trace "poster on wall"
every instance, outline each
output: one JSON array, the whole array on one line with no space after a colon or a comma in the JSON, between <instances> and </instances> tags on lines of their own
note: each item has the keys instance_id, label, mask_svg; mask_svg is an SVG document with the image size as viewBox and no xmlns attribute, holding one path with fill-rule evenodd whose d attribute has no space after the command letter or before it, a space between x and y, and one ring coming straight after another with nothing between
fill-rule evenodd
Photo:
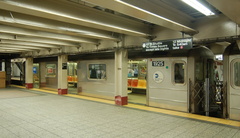
<instances>
[{"instance_id":1,"label":"poster on wall","mask_svg":"<svg viewBox=\"0 0 240 138\"><path fill-rule=\"evenodd\" d=\"M52 74L53 72L53 68L47 68L47 72L48 74Z\"/></svg>"},{"instance_id":2,"label":"poster on wall","mask_svg":"<svg viewBox=\"0 0 240 138\"><path fill-rule=\"evenodd\" d=\"M46 77L56 77L56 64L47 64L46 67Z\"/></svg>"},{"instance_id":3,"label":"poster on wall","mask_svg":"<svg viewBox=\"0 0 240 138\"><path fill-rule=\"evenodd\" d=\"M89 64L88 67L88 73L89 75L88 74L89 77L87 78L92 79L102 79L102 80L106 79L106 64Z\"/></svg>"}]
</instances>

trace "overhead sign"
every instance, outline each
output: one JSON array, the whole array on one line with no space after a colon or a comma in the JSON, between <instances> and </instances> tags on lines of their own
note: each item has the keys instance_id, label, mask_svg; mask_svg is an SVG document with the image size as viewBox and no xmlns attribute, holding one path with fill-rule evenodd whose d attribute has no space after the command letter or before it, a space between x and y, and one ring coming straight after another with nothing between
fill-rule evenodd
<instances>
[{"instance_id":1,"label":"overhead sign","mask_svg":"<svg viewBox=\"0 0 240 138\"><path fill-rule=\"evenodd\" d=\"M181 39L177 39L167 40L159 41L147 42L143 43L143 45L142 46L144 51L166 51L170 50L187 49L191 49L192 47L192 38L183 38Z\"/></svg>"}]
</instances>

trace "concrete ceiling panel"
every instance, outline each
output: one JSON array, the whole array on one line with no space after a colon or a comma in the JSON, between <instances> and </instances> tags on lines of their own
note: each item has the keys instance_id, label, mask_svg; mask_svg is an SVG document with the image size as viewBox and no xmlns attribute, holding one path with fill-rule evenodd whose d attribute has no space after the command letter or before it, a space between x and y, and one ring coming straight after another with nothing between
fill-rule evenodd
<instances>
[{"instance_id":1,"label":"concrete ceiling panel","mask_svg":"<svg viewBox=\"0 0 240 138\"><path fill-rule=\"evenodd\" d=\"M42 1L36 0L10 0L6 1L0 1L0 9L17 12L38 17L46 18L69 23L77 25L85 26L97 29L120 33L124 34L140 36L149 36L149 29L148 25L132 20L117 16L113 14L102 12L96 9L82 5L78 4L71 3L64 0L46 0Z\"/></svg>"},{"instance_id":2,"label":"concrete ceiling panel","mask_svg":"<svg viewBox=\"0 0 240 138\"><path fill-rule=\"evenodd\" d=\"M46 32L35 30L27 29L23 28L19 28L0 24L0 33L5 33L10 34L17 35L32 36L42 38L51 38L51 39L67 41L78 43L84 43L97 44L98 42L98 40L91 39L87 38L78 38L80 37L66 35L53 33Z\"/></svg>"},{"instance_id":3,"label":"concrete ceiling panel","mask_svg":"<svg viewBox=\"0 0 240 138\"><path fill-rule=\"evenodd\" d=\"M240 1L238 0L207 0L208 2L223 13L228 17L234 22L238 24L239 26L240 24L240 10L239 5L240 7Z\"/></svg>"},{"instance_id":4,"label":"concrete ceiling panel","mask_svg":"<svg viewBox=\"0 0 240 138\"><path fill-rule=\"evenodd\" d=\"M87 37L95 39L106 39L118 41L120 40L116 37L114 37L113 32L106 31L87 27L83 26L73 25L75 24L66 23L38 17L12 12L7 11L3 10L0 10L0 23L17 27L19 27L31 29L44 31L48 32L59 33L69 35L79 36L83 37ZM117 33L116 36L118 36Z\"/></svg>"},{"instance_id":5,"label":"concrete ceiling panel","mask_svg":"<svg viewBox=\"0 0 240 138\"><path fill-rule=\"evenodd\" d=\"M174 30L192 34L198 33L198 31L194 29L176 22L175 22L164 17L151 12L144 9L142 9L131 4L120 0L84 0L84 1L110 9L129 16L137 18L141 20L145 21L158 25Z\"/></svg>"}]
</instances>

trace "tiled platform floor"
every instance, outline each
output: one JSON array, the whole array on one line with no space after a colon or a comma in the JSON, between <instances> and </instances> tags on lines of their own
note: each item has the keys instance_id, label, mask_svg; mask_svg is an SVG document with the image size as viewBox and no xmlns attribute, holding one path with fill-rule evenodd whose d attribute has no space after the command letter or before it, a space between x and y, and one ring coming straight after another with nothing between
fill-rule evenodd
<instances>
[{"instance_id":1,"label":"tiled platform floor","mask_svg":"<svg viewBox=\"0 0 240 138\"><path fill-rule=\"evenodd\" d=\"M3 89L5 90L0 90L0 99L11 98L18 98L23 97L34 96L39 95L35 93L25 92L21 89L17 90L18 89Z\"/></svg>"},{"instance_id":2,"label":"tiled platform floor","mask_svg":"<svg viewBox=\"0 0 240 138\"><path fill-rule=\"evenodd\" d=\"M109 104L92 101L71 97L39 92L13 88L7 88L13 90L24 92L27 96L31 92L34 96L0 98L0 138L17 138L15 137L30 138L40 137L47 138L60 138L58 137L69 138L73 137L80 138L159 138L170 138L174 137L179 138L198 138L203 137L210 138L208 137L232 138L230 137L239 138L240 136L240 128L206 121L202 121L160 113L140 110L126 107L117 106L113 104ZM0 96L2 91L7 91L4 89L0 89Z\"/></svg>"}]
</instances>

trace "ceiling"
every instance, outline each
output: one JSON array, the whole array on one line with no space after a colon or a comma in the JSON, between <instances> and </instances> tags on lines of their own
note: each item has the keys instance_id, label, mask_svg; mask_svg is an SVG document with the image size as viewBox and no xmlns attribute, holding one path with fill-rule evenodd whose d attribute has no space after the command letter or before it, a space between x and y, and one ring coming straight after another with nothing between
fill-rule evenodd
<instances>
[{"instance_id":1,"label":"ceiling","mask_svg":"<svg viewBox=\"0 0 240 138\"><path fill-rule=\"evenodd\" d=\"M187 34L195 34L199 32L192 27L192 21L203 17L205 16L185 4L180 0L56 0L0 0L0 55L26 52L31 51L37 51L45 49L49 50L54 48L71 47L79 47L82 43L98 45L101 40L105 40L120 41L121 34L142 37L148 37L152 35L150 29L153 26L162 26L177 31L183 32ZM213 10L217 14L223 13L236 23L240 24L240 11L238 7L240 4L240 0L201 0L204 4Z\"/></svg>"}]
</instances>

